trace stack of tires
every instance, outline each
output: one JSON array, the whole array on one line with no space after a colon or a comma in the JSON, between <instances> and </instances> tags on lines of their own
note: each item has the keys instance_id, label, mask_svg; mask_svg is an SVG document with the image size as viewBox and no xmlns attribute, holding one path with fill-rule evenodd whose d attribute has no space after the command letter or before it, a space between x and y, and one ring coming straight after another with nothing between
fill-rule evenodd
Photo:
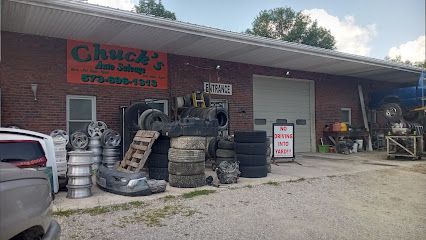
<instances>
[{"instance_id":1,"label":"stack of tires","mask_svg":"<svg viewBox=\"0 0 426 240\"><path fill-rule=\"evenodd\" d=\"M166 136L161 136L153 143L152 150L148 158L147 162L149 170L149 178L159 180L164 180L168 181L169 177L168 168L168 153L170 146L170 138Z\"/></svg>"},{"instance_id":2,"label":"stack of tires","mask_svg":"<svg viewBox=\"0 0 426 240\"><path fill-rule=\"evenodd\" d=\"M217 143L217 148L215 156L216 156L215 164L216 168L221 162L226 161L230 163L237 161L235 160L234 141L230 138L219 138L218 142Z\"/></svg>"},{"instance_id":3,"label":"stack of tires","mask_svg":"<svg viewBox=\"0 0 426 240\"><path fill-rule=\"evenodd\" d=\"M266 177L268 172L266 157L267 150L266 133L265 131L255 131L251 132L235 132L235 146L236 160L239 161L239 169L241 173L240 177L253 178L257 178Z\"/></svg>"},{"instance_id":4,"label":"stack of tires","mask_svg":"<svg viewBox=\"0 0 426 240\"><path fill-rule=\"evenodd\" d=\"M171 138L170 143L171 148L169 149L168 156L169 164L168 162L169 180L170 186L181 188L193 188L203 186L205 185L205 159L206 137L200 136L181 136L179 137Z\"/></svg>"},{"instance_id":5,"label":"stack of tires","mask_svg":"<svg viewBox=\"0 0 426 240\"><path fill-rule=\"evenodd\" d=\"M269 138L266 139L267 148L266 157L267 167L268 173L271 173L271 162L272 154L271 143L271 139Z\"/></svg>"}]
</instances>

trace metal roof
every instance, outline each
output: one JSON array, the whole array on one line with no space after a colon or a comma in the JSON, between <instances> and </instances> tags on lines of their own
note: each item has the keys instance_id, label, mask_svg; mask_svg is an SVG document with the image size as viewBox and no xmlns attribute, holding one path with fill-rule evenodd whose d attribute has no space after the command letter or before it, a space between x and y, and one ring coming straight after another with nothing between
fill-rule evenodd
<instances>
[{"instance_id":1,"label":"metal roof","mask_svg":"<svg viewBox=\"0 0 426 240\"><path fill-rule=\"evenodd\" d=\"M137 48L161 51L174 54L228 61L280 68L355 77L373 80L404 83L417 81L422 69L402 64L330 50L240 33L233 32L177 21L170 20L76 1L62 0L2 0L1 29L7 31L68 39L72 39Z\"/></svg>"}]
</instances>

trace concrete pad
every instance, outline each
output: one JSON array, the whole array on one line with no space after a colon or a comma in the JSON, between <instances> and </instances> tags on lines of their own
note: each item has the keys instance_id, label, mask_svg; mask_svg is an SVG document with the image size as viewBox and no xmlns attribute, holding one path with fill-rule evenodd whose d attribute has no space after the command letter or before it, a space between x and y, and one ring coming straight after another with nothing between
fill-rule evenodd
<instances>
[{"instance_id":1,"label":"concrete pad","mask_svg":"<svg viewBox=\"0 0 426 240\"><path fill-rule=\"evenodd\" d=\"M205 189L210 189L220 191L236 188L242 188L251 185L257 185L264 184L268 182L283 182L303 178L307 179L312 178L347 175L367 171L373 171L387 168L403 166L411 166L426 161L405 161L385 160L385 156L383 152L374 152L370 153L364 152L360 153L347 155L337 154L330 154L310 153L298 154L294 163L282 163L272 164L272 172L266 178L240 178L237 184L221 185L218 187L206 186L194 189L177 188L167 185L166 192L155 194L149 196L131 197L118 195L106 192L100 189L94 184L92 188L93 196L83 199L66 199L66 192L59 192L56 197L53 203L54 210L64 210L73 209L92 208L98 206L105 206L115 204L120 204L135 201L150 201L164 197L168 195L178 196L191 191ZM206 168L206 176L213 176L217 183L216 174L211 170ZM95 177L92 182L96 182Z\"/></svg>"}]
</instances>

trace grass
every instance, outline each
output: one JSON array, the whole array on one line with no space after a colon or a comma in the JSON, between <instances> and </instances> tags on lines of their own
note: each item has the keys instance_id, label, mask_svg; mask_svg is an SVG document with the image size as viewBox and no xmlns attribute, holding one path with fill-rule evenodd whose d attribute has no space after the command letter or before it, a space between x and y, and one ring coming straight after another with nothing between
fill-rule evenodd
<instances>
[{"instance_id":1,"label":"grass","mask_svg":"<svg viewBox=\"0 0 426 240\"><path fill-rule=\"evenodd\" d=\"M246 185L247 188L253 188L253 186L251 185Z\"/></svg>"},{"instance_id":2,"label":"grass","mask_svg":"<svg viewBox=\"0 0 426 240\"><path fill-rule=\"evenodd\" d=\"M299 178L297 179L286 181L291 183L296 182L301 182L307 180L304 178Z\"/></svg>"},{"instance_id":3,"label":"grass","mask_svg":"<svg viewBox=\"0 0 426 240\"><path fill-rule=\"evenodd\" d=\"M178 215L189 217L196 213L196 211L186 207L179 205L167 205L163 207L155 209L147 209L142 212L135 212L130 216L125 216L120 219L120 223L123 224L133 223L137 223L144 222L148 227L162 226L161 221L171 216Z\"/></svg>"},{"instance_id":4,"label":"grass","mask_svg":"<svg viewBox=\"0 0 426 240\"><path fill-rule=\"evenodd\" d=\"M263 184L265 184L266 185L277 186L281 185L277 182L273 181L269 181Z\"/></svg>"},{"instance_id":5,"label":"grass","mask_svg":"<svg viewBox=\"0 0 426 240\"><path fill-rule=\"evenodd\" d=\"M182 194L182 197L187 199L189 198L193 198L198 196L207 195L213 193L217 192L215 191L217 190L209 190L205 189L203 190L197 190L190 192Z\"/></svg>"},{"instance_id":6,"label":"grass","mask_svg":"<svg viewBox=\"0 0 426 240\"><path fill-rule=\"evenodd\" d=\"M55 216L64 217L68 217L77 214L88 214L92 216L100 215L103 214L111 212L119 211L128 210L141 207L145 205L146 204L140 201L132 201L132 202L121 204L117 204L106 206L97 206L93 208L81 209L71 209L65 210L57 209L59 210L53 212L54 217Z\"/></svg>"},{"instance_id":7,"label":"grass","mask_svg":"<svg viewBox=\"0 0 426 240\"><path fill-rule=\"evenodd\" d=\"M167 195L167 196L160 198L163 199L165 201L167 201L174 200L176 197L172 195Z\"/></svg>"}]
</instances>

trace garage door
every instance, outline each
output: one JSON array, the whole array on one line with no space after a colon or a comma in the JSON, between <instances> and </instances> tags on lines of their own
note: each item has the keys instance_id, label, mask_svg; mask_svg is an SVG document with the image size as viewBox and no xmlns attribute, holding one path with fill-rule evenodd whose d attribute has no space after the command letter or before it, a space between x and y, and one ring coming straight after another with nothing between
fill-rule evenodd
<instances>
[{"instance_id":1,"label":"garage door","mask_svg":"<svg viewBox=\"0 0 426 240\"><path fill-rule=\"evenodd\" d=\"M253 80L253 91L254 97L253 101L254 119L254 130L266 130L270 138L272 135L272 123L279 122L295 123L295 152L309 152L313 150L312 146L313 124L311 113L314 113L314 103L313 99L314 95L314 86L312 81L300 80L291 80L282 78L254 75Z\"/></svg>"}]
</instances>

